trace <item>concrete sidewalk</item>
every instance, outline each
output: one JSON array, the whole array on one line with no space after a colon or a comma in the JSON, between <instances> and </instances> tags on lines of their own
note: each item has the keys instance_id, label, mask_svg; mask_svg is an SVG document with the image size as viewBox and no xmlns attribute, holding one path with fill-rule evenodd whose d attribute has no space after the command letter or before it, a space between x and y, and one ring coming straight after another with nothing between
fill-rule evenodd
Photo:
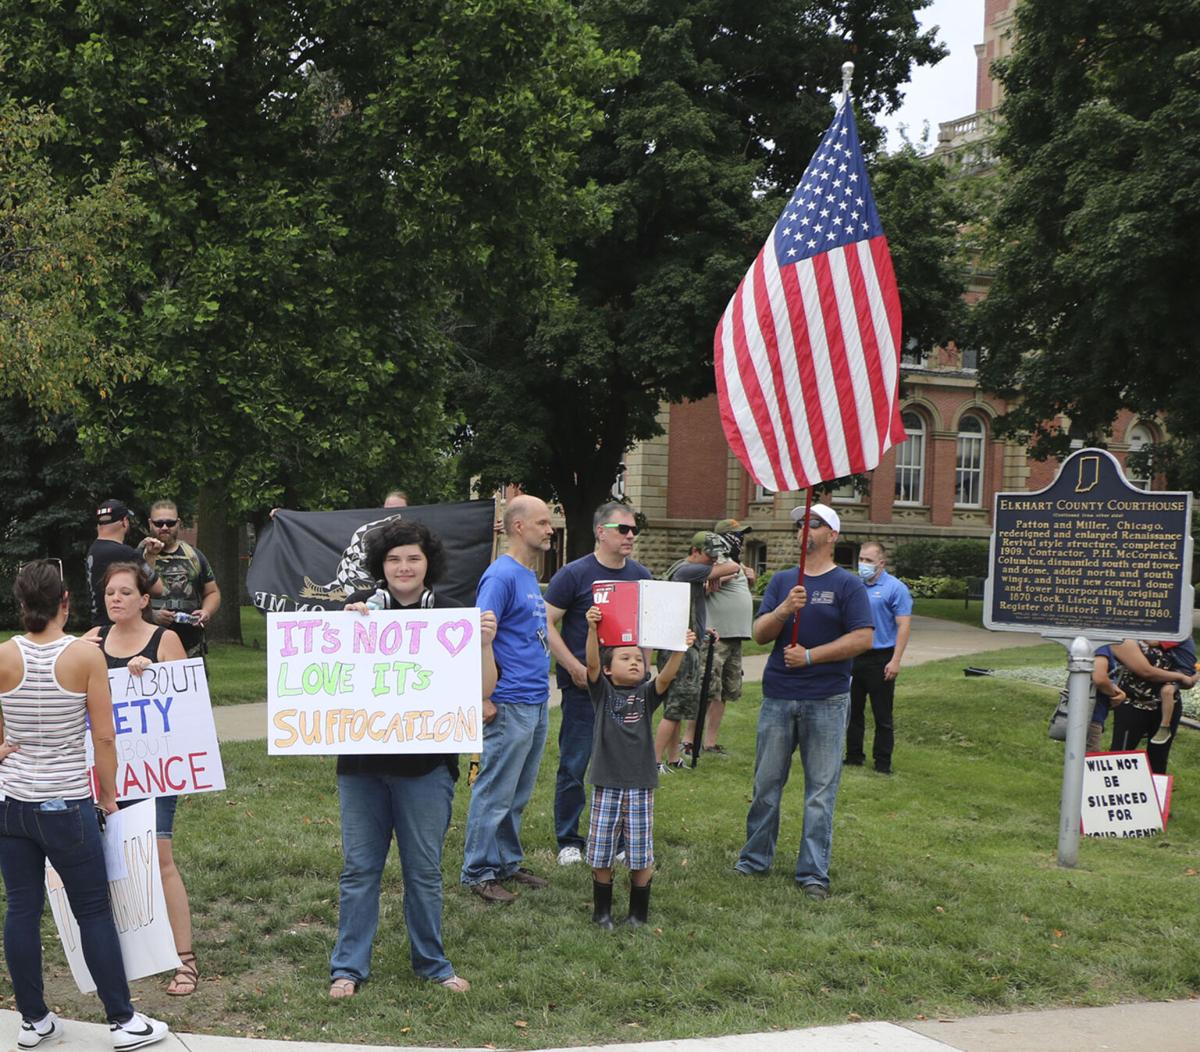
<instances>
[{"instance_id":1,"label":"concrete sidewalk","mask_svg":"<svg viewBox=\"0 0 1200 1052\"><path fill-rule=\"evenodd\" d=\"M945 620L914 616L911 639L902 664L909 667L932 661L989 651L1041 644L1043 639L1034 634L989 631ZM214 711L219 740L225 742L265 739L267 731L267 705L263 702L232 706L218 706ZM746 682L760 682L768 655L748 655L743 661ZM558 706L560 694L551 677L551 706Z\"/></svg>"},{"instance_id":2,"label":"concrete sidewalk","mask_svg":"<svg viewBox=\"0 0 1200 1052\"><path fill-rule=\"evenodd\" d=\"M591 1052L952 1052L1127 1052L1148 1048L1158 1052L1195 1052L1200 1046L1200 1000L1133 1004L1096 1008L1065 1009L953 1020L906 1023L871 1022L712 1038L589 1047ZM402 1052L382 1047L185 1034L172 1034L154 1048L168 1052ZM65 1037L53 1046L66 1052L90 1052L111 1047L106 1025L67 1020ZM0 1012L0 1027L16 1035L21 1018L12 1010ZM471 1052L460 1048L453 1050L430 1049L426 1052Z\"/></svg>"}]
</instances>

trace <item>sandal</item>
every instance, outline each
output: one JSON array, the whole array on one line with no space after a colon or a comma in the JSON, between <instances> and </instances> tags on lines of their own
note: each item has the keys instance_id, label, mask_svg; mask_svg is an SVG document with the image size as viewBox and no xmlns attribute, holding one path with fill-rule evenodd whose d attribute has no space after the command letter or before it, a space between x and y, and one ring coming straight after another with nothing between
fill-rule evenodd
<instances>
[{"instance_id":1,"label":"sandal","mask_svg":"<svg viewBox=\"0 0 1200 1052\"><path fill-rule=\"evenodd\" d=\"M197 990L199 979L196 954L191 950L179 952L180 962L165 992L171 996L189 996Z\"/></svg>"},{"instance_id":2,"label":"sandal","mask_svg":"<svg viewBox=\"0 0 1200 1052\"><path fill-rule=\"evenodd\" d=\"M356 981L348 977L338 977L332 981L329 992L330 999L344 999L356 996L358 985Z\"/></svg>"},{"instance_id":3,"label":"sandal","mask_svg":"<svg viewBox=\"0 0 1200 1052\"><path fill-rule=\"evenodd\" d=\"M464 993L470 990L470 983L465 979L456 975L452 975L449 977L439 981L441 986L457 993Z\"/></svg>"}]
</instances>

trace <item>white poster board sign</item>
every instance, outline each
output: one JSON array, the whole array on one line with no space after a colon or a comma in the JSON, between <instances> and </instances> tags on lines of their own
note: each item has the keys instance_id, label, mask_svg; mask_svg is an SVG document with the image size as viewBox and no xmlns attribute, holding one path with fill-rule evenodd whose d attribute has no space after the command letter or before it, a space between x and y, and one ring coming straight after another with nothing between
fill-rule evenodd
<instances>
[{"instance_id":1,"label":"white poster board sign","mask_svg":"<svg viewBox=\"0 0 1200 1052\"><path fill-rule=\"evenodd\" d=\"M175 968L180 964L166 912L158 860L155 824L155 806L153 800L146 800L108 816L103 836L111 907L118 934L127 979L133 980ZM74 980L82 993L91 993L97 986L84 960L78 924L71 910L66 892L58 873L47 863L46 886L53 916Z\"/></svg>"},{"instance_id":2,"label":"white poster board sign","mask_svg":"<svg viewBox=\"0 0 1200 1052\"><path fill-rule=\"evenodd\" d=\"M479 752L482 747L482 682L478 608L372 611L368 613L307 611L267 614L268 684L268 754L276 755L413 753L420 754Z\"/></svg>"},{"instance_id":3,"label":"white poster board sign","mask_svg":"<svg viewBox=\"0 0 1200 1052\"><path fill-rule=\"evenodd\" d=\"M1131 752L1089 753L1084 760L1083 794L1081 814L1082 831L1085 836L1116 838L1146 837L1156 835L1163 830L1163 815L1146 752Z\"/></svg>"},{"instance_id":4,"label":"white poster board sign","mask_svg":"<svg viewBox=\"0 0 1200 1052\"><path fill-rule=\"evenodd\" d=\"M200 657L151 665L140 677L123 668L109 671L118 762L116 785L118 799L136 799L224 790L225 780L204 666ZM94 797L99 796L90 734L86 738L87 758Z\"/></svg>"},{"instance_id":5,"label":"white poster board sign","mask_svg":"<svg viewBox=\"0 0 1200 1052\"><path fill-rule=\"evenodd\" d=\"M632 645L654 650L687 651L686 635L689 628L691 595L691 585L684 583L649 580L629 581L600 581L593 582L593 601L601 610L602 618L598 626L598 638L602 647Z\"/></svg>"}]
</instances>

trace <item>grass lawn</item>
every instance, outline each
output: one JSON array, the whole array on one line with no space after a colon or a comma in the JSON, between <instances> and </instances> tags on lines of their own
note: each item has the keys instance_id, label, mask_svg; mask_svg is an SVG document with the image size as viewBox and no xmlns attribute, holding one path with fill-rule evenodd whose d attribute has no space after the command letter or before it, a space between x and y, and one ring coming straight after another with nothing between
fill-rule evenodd
<instances>
[{"instance_id":1,"label":"grass lawn","mask_svg":"<svg viewBox=\"0 0 1200 1052\"><path fill-rule=\"evenodd\" d=\"M268 759L260 742L224 747L228 792L186 798L180 810L175 851L191 893L203 981L198 995L183 1001L166 997L155 979L136 983L137 1006L180 1030L347 1042L530 1048L750 1032L867 1019L957 1016L1030 1008L1186 997L1200 990L1195 905L1200 882L1199 734L1183 731L1170 759L1177 782L1169 833L1150 841L1085 840L1076 870L1055 866L1062 746L1045 738L1052 696L1048 688L999 678L966 679L964 664L1013 667L1064 662L1062 648L1046 645L926 665L904 673L898 695L896 774L889 778L858 767L847 770L838 802L830 900L816 904L798 893L791 878L801 820L799 771L786 791L779 858L764 880L732 875L750 792L758 687L730 708L721 737L733 756L666 777L658 793L652 930L603 933L589 926L590 874L582 865L562 870L554 864L551 812L558 712L525 826L529 866L554 880L544 892L526 892L510 907L488 907L456 886L469 791L460 781L446 853L445 939L450 958L475 989L459 997L417 980L408 966L397 865L389 863L371 981L353 1000L333 1004L326 999L340 857L333 759ZM58 948L47 938L48 999L67 1016L96 1017L97 1002L74 991ZM624 913L628 882L622 873L616 895Z\"/></svg>"}]
</instances>

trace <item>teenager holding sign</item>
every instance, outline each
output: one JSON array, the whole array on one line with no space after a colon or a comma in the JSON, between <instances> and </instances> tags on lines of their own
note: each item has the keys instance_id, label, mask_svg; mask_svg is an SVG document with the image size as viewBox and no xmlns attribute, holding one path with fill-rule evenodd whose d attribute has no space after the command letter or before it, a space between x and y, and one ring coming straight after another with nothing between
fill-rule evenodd
<instances>
[{"instance_id":1,"label":"teenager holding sign","mask_svg":"<svg viewBox=\"0 0 1200 1052\"><path fill-rule=\"evenodd\" d=\"M443 888L441 861L459 771L457 754L339 755L337 769L344 863L339 883L339 930L331 961L330 998L352 997L369 975L372 944L378 926L381 879L394 834L397 843L404 882L404 911L414 972L455 992L467 992L470 983L456 975L444 952L441 929ZM370 616L372 610L393 610L454 608L458 605L436 595L432 588L446 570L443 543L422 523L403 519L391 522L368 535L365 566L379 587L352 593L344 609ZM483 697L491 695L497 676L492 646L497 620L491 611L480 612Z\"/></svg>"},{"instance_id":2,"label":"teenager holding sign","mask_svg":"<svg viewBox=\"0 0 1200 1052\"><path fill-rule=\"evenodd\" d=\"M110 624L91 630L85 638L99 642L109 670L127 668L133 675L140 676L154 663L186 659L187 655L180 638L174 631L153 625L144 619L151 602L150 580L143 569L135 563L112 563L105 572L102 582L102 594ZM166 991L171 996L188 996L196 991L199 977L193 943L190 904L185 886L173 856L173 832L178 799L175 795L155 797L157 853L167 913L180 963ZM129 797L122 805L137 801Z\"/></svg>"}]
</instances>

